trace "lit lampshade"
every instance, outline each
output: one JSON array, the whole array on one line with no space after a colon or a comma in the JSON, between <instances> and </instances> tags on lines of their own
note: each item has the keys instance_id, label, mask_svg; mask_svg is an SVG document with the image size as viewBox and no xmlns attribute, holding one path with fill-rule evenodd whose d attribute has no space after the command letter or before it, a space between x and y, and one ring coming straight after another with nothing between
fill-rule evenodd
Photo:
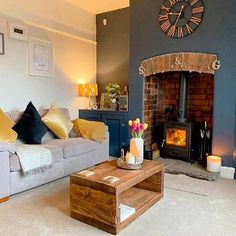
<instances>
[{"instance_id":1,"label":"lit lampshade","mask_svg":"<svg viewBox=\"0 0 236 236\"><path fill-rule=\"evenodd\" d=\"M91 86L90 96L98 96L98 88L97 84L93 84L89 85Z\"/></svg>"},{"instance_id":2,"label":"lit lampshade","mask_svg":"<svg viewBox=\"0 0 236 236\"><path fill-rule=\"evenodd\" d=\"M88 106L90 110L91 107L91 97L99 96L98 95L98 88L97 84L79 84L78 87L78 95L82 97L89 97L89 102Z\"/></svg>"},{"instance_id":3,"label":"lit lampshade","mask_svg":"<svg viewBox=\"0 0 236 236\"><path fill-rule=\"evenodd\" d=\"M97 84L79 84L78 87L78 95L84 97L97 96L98 94L98 89Z\"/></svg>"}]
</instances>

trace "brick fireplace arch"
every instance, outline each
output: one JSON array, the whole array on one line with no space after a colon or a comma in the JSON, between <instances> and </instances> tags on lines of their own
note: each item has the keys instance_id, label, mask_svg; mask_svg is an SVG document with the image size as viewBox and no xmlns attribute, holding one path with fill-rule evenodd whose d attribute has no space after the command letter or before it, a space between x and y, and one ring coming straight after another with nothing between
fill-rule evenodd
<instances>
[{"instance_id":1,"label":"brick fireplace arch","mask_svg":"<svg viewBox=\"0 0 236 236\"><path fill-rule=\"evenodd\" d=\"M220 62L216 54L201 53L187 52L179 52L181 53L162 54L164 55L155 56L142 61L139 70L140 74L142 74L146 77L160 73L175 71L185 71L203 73L212 74L216 74L214 72L220 68Z\"/></svg>"},{"instance_id":2,"label":"brick fireplace arch","mask_svg":"<svg viewBox=\"0 0 236 236\"><path fill-rule=\"evenodd\" d=\"M187 88L188 97L185 102L186 110L188 121L196 123L202 123L207 122L208 127L212 129L213 124L212 120L213 116L214 75L216 70L220 68L220 63L218 60L217 55L204 53L181 52L156 56L142 61L139 72L145 76L144 99L144 120L149 124L149 128L145 133L145 143L149 150L151 144L158 140L155 140L157 131L158 122L166 122L165 112L165 108L169 105L182 109L180 100L183 100L181 94L183 90L182 85L182 78L184 73L187 78L188 83ZM179 120L175 116L174 120Z\"/></svg>"}]
</instances>

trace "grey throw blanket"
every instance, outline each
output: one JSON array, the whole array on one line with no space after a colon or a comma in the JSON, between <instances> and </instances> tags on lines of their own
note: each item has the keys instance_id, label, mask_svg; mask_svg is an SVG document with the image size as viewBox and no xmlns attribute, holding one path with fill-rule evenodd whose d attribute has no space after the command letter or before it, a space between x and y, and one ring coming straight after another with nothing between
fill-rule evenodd
<instances>
[{"instance_id":1,"label":"grey throw blanket","mask_svg":"<svg viewBox=\"0 0 236 236\"><path fill-rule=\"evenodd\" d=\"M21 145L16 147L16 152L19 158L20 163L24 174L29 175L44 171L51 167L52 163L52 158L50 150L47 149L38 145Z\"/></svg>"}]
</instances>

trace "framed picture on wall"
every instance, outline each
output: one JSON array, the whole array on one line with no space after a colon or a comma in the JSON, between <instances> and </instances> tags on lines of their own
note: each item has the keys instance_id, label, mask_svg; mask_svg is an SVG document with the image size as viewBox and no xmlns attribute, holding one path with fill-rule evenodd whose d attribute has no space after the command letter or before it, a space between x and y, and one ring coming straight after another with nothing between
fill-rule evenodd
<instances>
[{"instance_id":1,"label":"framed picture on wall","mask_svg":"<svg viewBox=\"0 0 236 236\"><path fill-rule=\"evenodd\" d=\"M0 55L4 55L5 53L4 37L4 34L2 33L0 33Z\"/></svg>"},{"instance_id":2,"label":"framed picture on wall","mask_svg":"<svg viewBox=\"0 0 236 236\"><path fill-rule=\"evenodd\" d=\"M29 73L30 75L48 77L54 77L53 53L53 46L52 42L47 41L31 37L30 36L29 43Z\"/></svg>"}]
</instances>

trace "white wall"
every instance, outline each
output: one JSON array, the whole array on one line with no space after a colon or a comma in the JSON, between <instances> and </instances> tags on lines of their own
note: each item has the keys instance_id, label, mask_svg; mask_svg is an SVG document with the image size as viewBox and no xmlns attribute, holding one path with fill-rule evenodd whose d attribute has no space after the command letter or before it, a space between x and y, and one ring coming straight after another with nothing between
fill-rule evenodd
<instances>
[{"instance_id":1,"label":"white wall","mask_svg":"<svg viewBox=\"0 0 236 236\"><path fill-rule=\"evenodd\" d=\"M17 16L17 19L26 20L31 22L58 30L91 40L95 39L95 16L78 8L73 7L59 0L54 2L59 3L56 5L51 3L51 1L40 0L34 1L25 0L21 1L12 0L10 1L0 0L0 13L11 17L0 17L0 32L5 33L5 55L0 55L0 107L5 111L20 110L24 110L29 101L32 101L38 109L49 107L53 101L60 107L66 107L70 109L72 118L76 118L78 114L78 108L86 108L88 104L88 98L78 98L76 84L84 82L96 82L96 44L70 37L27 25L29 32L29 36L53 42L54 48L54 59L55 77L51 78L34 76L29 76L28 67L28 42L20 41L8 38L7 33L7 20L13 21L12 16Z\"/></svg>"}]
</instances>

